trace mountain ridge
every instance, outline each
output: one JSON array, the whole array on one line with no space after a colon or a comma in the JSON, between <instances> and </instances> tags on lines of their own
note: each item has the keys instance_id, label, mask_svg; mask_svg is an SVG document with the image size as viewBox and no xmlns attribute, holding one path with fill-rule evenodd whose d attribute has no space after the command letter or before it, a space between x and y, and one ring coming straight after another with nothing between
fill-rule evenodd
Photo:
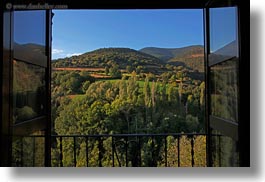
<instances>
[{"instance_id":1,"label":"mountain ridge","mask_svg":"<svg viewBox=\"0 0 265 182\"><path fill-rule=\"evenodd\" d=\"M141 69L146 72L152 72L152 68L156 70L165 64L159 59L151 55L144 53L138 51L133 49L127 48L101 48L96 50L84 53L78 56L74 56L55 60L53 62L53 67L84 67L105 68L116 67L116 66L120 69L127 69L128 66L130 66L132 70Z\"/></svg>"},{"instance_id":2,"label":"mountain ridge","mask_svg":"<svg viewBox=\"0 0 265 182\"><path fill-rule=\"evenodd\" d=\"M150 47L146 47L139 50L131 49L132 48L117 47L101 48L81 54L81 55L57 59L53 61L53 66L57 67L110 67L116 65L121 69L125 69L126 67L131 66L133 70L140 66L144 68L143 70L152 72L152 68L155 69L162 69L165 65L169 64L173 66L183 66L200 72L204 72L204 50L203 46L199 45L193 45L180 48L168 48Z\"/></svg>"},{"instance_id":3,"label":"mountain ridge","mask_svg":"<svg viewBox=\"0 0 265 182\"><path fill-rule=\"evenodd\" d=\"M170 48L152 47L145 47L139 50L141 52L143 52L154 56L163 60L163 61L167 61L175 57L178 57L188 52L193 49L203 49L203 46L201 45L192 45L183 47L175 48Z\"/></svg>"}]
</instances>

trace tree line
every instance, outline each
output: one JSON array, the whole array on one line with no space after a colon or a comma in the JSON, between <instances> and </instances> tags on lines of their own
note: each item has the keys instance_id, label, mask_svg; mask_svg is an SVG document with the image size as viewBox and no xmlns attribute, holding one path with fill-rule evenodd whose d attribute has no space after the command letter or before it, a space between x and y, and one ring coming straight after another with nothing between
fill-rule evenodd
<instances>
[{"instance_id":1,"label":"tree line","mask_svg":"<svg viewBox=\"0 0 265 182\"><path fill-rule=\"evenodd\" d=\"M123 79L115 81L96 81L84 72L55 72L53 76L53 104L54 134L63 135L75 135L111 134L168 133L181 133L204 132L204 82L193 82L187 86L181 83L170 83L149 78L147 75L144 81L139 81L137 76L133 74L130 78L123 77ZM143 166L158 166L162 165L163 152L164 142L162 138L156 138L152 140L149 138L145 138L141 145ZM63 141L64 147L64 165L71 166L73 161L73 141L70 139ZM109 138L102 141L102 163L107 166L111 164L111 140ZM89 162L91 166L98 166L98 148L100 141L96 140L90 140L89 145L90 151ZM78 163L79 167L85 164L85 141L80 139L77 147ZM59 143L57 139L54 143L53 155L55 159L58 159L59 155L58 147ZM120 147L117 155L124 159L125 148ZM134 147L130 146L127 152L131 155L135 154ZM137 165L131 157L130 165ZM53 166L59 165L58 160L54 160ZM68 94L80 94L71 98ZM176 139L169 138L170 141L176 142ZM171 145L171 150L175 150ZM203 138L199 140L203 141Z\"/></svg>"}]
</instances>

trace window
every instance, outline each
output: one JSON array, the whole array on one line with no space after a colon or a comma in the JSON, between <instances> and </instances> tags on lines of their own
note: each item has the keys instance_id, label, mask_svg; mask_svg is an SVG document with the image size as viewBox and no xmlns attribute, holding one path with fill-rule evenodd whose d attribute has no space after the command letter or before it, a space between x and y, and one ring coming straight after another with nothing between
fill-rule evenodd
<instances>
[{"instance_id":1,"label":"window","mask_svg":"<svg viewBox=\"0 0 265 182\"><path fill-rule=\"evenodd\" d=\"M237 8L233 7L228 7L224 8L211 8L210 11L210 47L209 64L215 64L222 61L230 59L234 57L238 57L238 47L237 26L237 22L236 18Z\"/></svg>"},{"instance_id":2,"label":"window","mask_svg":"<svg viewBox=\"0 0 265 182\"><path fill-rule=\"evenodd\" d=\"M14 47L12 76L12 98L13 104L12 108L13 112L13 119L12 157L12 166L44 166L45 158L45 146L46 140L45 136L48 119L47 113L47 104L48 92L47 88L48 58L49 53L48 52L46 38L46 11L42 10L32 11L14 11L14 32L13 37L14 41L13 45ZM37 134L40 137L36 137Z\"/></svg>"},{"instance_id":3,"label":"window","mask_svg":"<svg viewBox=\"0 0 265 182\"><path fill-rule=\"evenodd\" d=\"M44 68L19 61L13 60L13 92L14 112L13 110L14 116L14 122L17 123L37 117L45 114L46 105L46 101L45 74L45 70Z\"/></svg>"},{"instance_id":4,"label":"window","mask_svg":"<svg viewBox=\"0 0 265 182\"><path fill-rule=\"evenodd\" d=\"M210 8L209 13L210 41L210 53L208 56L210 71L209 75L210 79L209 87L210 91L210 109L209 113L211 130L211 148L212 166L239 166L238 137L238 126L239 118L238 119L239 112L238 103L239 97L238 76L239 53L238 48L237 8L235 7L220 8Z\"/></svg>"},{"instance_id":5,"label":"window","mask_svg":"<svg viewBox=\"0 0 265 182\"><path fill-rule=\"evenodd\" d=\"M214 65L211 69L211 115L223 118L234 122L238 122L238 89L237 76L238 76L236 71L237 69L237 60L239 59L234 59L220 63L215 66Z\"/></svg>"},{"instance_id":6,"label":"window","mask_svg":"<svg viewBox=\"0 0 265 182\"><path fill-rule=\"evenodd\" d=\"M15 124L45 115L46 113L46 101L47 95L45 78L46 76L47 59L46 52L46 11L40 10L36 10L32 11L14 11L14 49L13 72L13 119Z\"/></svg>"},{"instance_id":7,"label":"window","mask_svg":"<svg viewBox=\"0 0 265 182\"><path fill-rule=\"evenodd\" d=\"M46 38L46 25L45 21L46 15L45 11L39 11L41 10L37 11L15 11L14 14L14 57L20 60L26 61L35 64L43 66L47 66L47 59L45 47L46 41L45 36Z\"/></svg>"}]
</instances>

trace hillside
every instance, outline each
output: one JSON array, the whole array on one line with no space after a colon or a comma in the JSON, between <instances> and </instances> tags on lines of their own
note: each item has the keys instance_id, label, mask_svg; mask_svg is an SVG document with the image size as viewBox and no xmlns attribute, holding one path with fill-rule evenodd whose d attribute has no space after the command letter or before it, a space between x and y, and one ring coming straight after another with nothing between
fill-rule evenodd
<instances>
[{"instance_id":1,"label":"hillside","mask_svg":"<svg viewBox=\"0 0 265 182\"><path fill-rule=\"evenodd\" d=\"M167 61L175 57L182 57L187 55L201 53L201 49L203 52L203 46L199 45L192 45L194 46L190 46L179 48L167 48L149 47L143 48L138 51L151 55L152 55L164 61Z\"/></svg>"},{"instance_id":2,"label":"hillside","mask_svg":"<svg viewBox=\"0 0 265 182\"><path fill-rule=\"evenodd\" d=\"M174 66L181 66L186 69L190 70L194 73L197 72L204 73L204 51L203 46L195 46L197 45L180 48L158 48L154 47L144 48L138 51L132 49L126 48L103 48L88 52L78 56L67 57L65 58L54 60L52 64L54 68L101 68L112 67L116 65L120 69L126 70L124 69L134 70L140 70L145 73L152 72L150 73L160 74L168 70L167 64Z\"/></svg>"},{"instance_id":3,"label":"hillside","mask_svg":"<svg viewBox=\"0 0 265 182\"><path fill-rule=\"evenodd\" d=\"M30 43L26 44L19 44L15 42L14 45L14 57L18 58L21 60L30 60L39 65L46 66L46 64L47 64L45 60L47 60L47 56L45 54L45 46L37 44Z\"/></svg>"},{"instance_id":4,"label":"hillside","mask_svg":"<svg viewBox=\"0 0 265 182\"><path fill-rule=\"evenodd\" d=\"M153 56L158 58L166 62L168 60L174 57L175 57L176 53L173 51L176 49L163 48L151 47L148 47L144 48L139 50L139 51Z\"/></svg>"},{"instance_id":5,"label":"hillside","mask_svg":"<svg viewBox=\"0 0 265 182\"><path fill-rule=\"evenodd\" d=\"M56 67L89 67L100 68L109 67L113 65L118 65L120 69L124 69L129 65L136 69L137 66L141 66L147 68L157 68L164 64L161 60L151 55L127 48L102 48L94 51L88 52L78 56L69 57L69 58L58 59L53 61L53 66Z\"/></svg>"},{"instance_id":6,"label":"hillside","mask_svg":"<svg viewBox=\"0 0 265 182\"><path fill-rule=\"evenodd\" d=\"M191 46L180 48L165 48L147 47L140 50L140 51L158 58L162 60L166 63L171 64L178 66L181 66L188 67L194 70L198 70L199 72L203 72L204 70L204 50L203 46L197 45L193 45L195 46Z\"/></svg>"},{"instance_id":7,"label":"hillside","mask_svg":"<svg viewBox=\"0 0 265 182\"><path fill-rule=\"evenodd\" d=\"M238 48L237 41L232 41L214 52L213 54L227 56L236 56Z\"/></svg>"}]
</instances>

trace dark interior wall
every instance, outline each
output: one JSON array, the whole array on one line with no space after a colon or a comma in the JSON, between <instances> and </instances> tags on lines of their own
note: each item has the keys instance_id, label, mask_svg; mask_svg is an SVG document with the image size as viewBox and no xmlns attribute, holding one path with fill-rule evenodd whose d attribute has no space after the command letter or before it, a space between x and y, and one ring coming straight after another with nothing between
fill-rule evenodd
<instances>
[{"instance_id":1,"label":"dark interior wall","mask_svg":"<svg viewBox=\"0 0 265 182\"><path fill-rule=\"evenodd\" d=\"M1 59L3 56L3 32L2 34L3 30L3 26L1 26L0 35L0 50L1 48L0 54ZM2 118L2 74L1 73L0 79L1 88L0 90L1 98L0 111L1 109L0 118ZM2 143L2 119L0 119L0 146ZM3 11L1 7L0 20L1 25L3 25L3 13L2 13ZM2 61L0 64L0 73L4 72L3 71L2 66ZM2 166L2 161L0 158L0 166ZM2 150L0 150L0 154L2 157ZM2 8L2 2L1 0L0 5Z\"/></svg>"},{"instance_id":2,"label":"dark interior wall","mask_svg":"<svg viewBox=\"0 0 265 182\"><path fill-rule=\"evenodd\" d=\"M11 50L10 51L11 43L11 28L10 24L11 20L11 12L3 11L1 11L1 24L3 25L1 28L1 40L0 38L1 44L1 98L1 115L0 132L1 140L0 138L1 143L0 158L0 165L3 166L8 166L11 164L9 163L11 155L9 155L11 151L10 144L10 131L11 131L9 123L10 121L10 110L11 106L10 101L10 76Z\"/></svg>"},{"instance_id":3,"label":"dark interior wall","mask_svg":"<svg viewBox=\"0 0 265 182\"><path fill-rule=\"evenodd\" d=\"M240 39L239 48L240 57L239 70L239 90L240 88L239 97L239 125L239 145L241 166L247 167L251 166L250 159L250 102L250 1L238 1L239 13L239 35Z\"/></svg>"}]
</instances>

